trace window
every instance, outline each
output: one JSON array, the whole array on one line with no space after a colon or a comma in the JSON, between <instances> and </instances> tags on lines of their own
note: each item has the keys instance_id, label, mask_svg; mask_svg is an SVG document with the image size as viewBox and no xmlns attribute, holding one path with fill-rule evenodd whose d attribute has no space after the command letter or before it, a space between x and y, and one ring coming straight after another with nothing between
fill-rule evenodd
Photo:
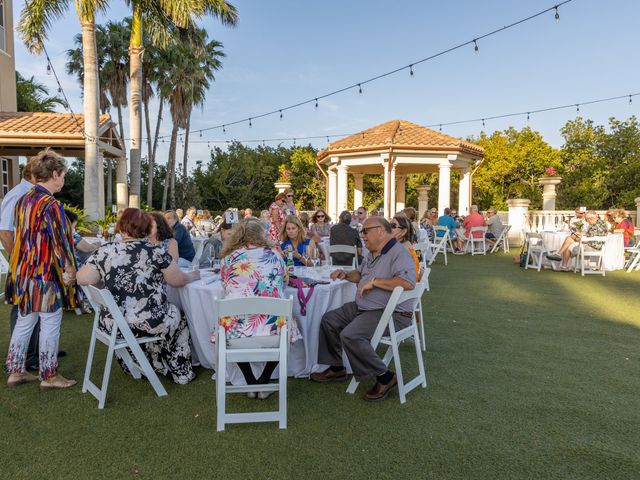
<instances>
[{"instance_id":1,"label":"window","mask_svg":"<svg viewBox=\"0 0 640 480\"><path fill-rule=\"evenodd\" d=\"M5 43L6 39L5 30L5 17L4 10L5 4L4 0L0 0L0 50L6 51L6 47Z\"/></svg>"},{"instance_id":2,"label":"window","mask_svg":"<svg viewBox=\"0 0 640 480\"><path fill-rule=\"evenodd\" d=\"M5 158L2 158L1 163L1 178L2 182L1 186L2 196L6 195L9 190L9 160Z\"/></svg>"}]
</instances>

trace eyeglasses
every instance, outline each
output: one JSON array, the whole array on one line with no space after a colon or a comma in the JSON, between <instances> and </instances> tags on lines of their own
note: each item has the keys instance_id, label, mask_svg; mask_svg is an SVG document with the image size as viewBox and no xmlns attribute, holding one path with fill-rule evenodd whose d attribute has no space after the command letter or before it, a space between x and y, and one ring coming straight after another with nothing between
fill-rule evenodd
<instances>
[{"instance_id":1,"label":"eyeglasses","mask_svg":"<svg viewBox=\"0 0 640 480\"><path fill-rule=\"evenodd\" d=\"M369 233L369 231L377 228L381 228L381 226L380 225L376 225L378 226L366 227L362 228L361 233L365 235Z\"/></svg>"},{"instance_id":2,"label":"eyeglasses","mask_svg":"<svg viewBox=\"0 0 640 480\"><path fill-rule=\"evenodd\" d=\"M319 214L320 215L316 215L316 218L325 218L325 215Z\"/></svg>"},{"instance_id":3,"label":"eyeglasses","mask_svg":"<svg viewBox=\"0 0 640 480\"><path fill-rule=\"evenodd\" d=\"M363 215L366 213L362 211L358 211L357 214L359 215Z\"/></svg>"},{"instance_id":4,"label":"eyeglasses","mask_svg":"<svg viewBox=\"0 0 640 480\"><path fill-rule=\"evenodd\" d=\"M391 228L394 229L401 229L404 228L399 225L400 224L395 223L391 223Z\"/></svg>"}]
</instances>

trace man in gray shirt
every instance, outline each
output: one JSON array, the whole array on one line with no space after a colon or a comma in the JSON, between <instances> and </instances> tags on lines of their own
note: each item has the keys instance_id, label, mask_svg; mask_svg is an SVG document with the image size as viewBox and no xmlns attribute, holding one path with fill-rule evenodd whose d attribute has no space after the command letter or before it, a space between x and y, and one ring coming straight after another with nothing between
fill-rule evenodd
<instances>
[{"instance_id":1,"label":"man in gray shirt","mask_svg":"<svg viewBox=\"0 0 640 480\"><path fill-rule=\"evenodd\" d=\"M345 279L358 285L356 300L325 314L321 320L319 343L319 363L331 365L325 371L312 374L311 380L322 383L347 380L346 370L342 363L342 350L344 349L356 379L361 381L370 377L376 377L376 384L364 394L364 399L368 401L384 401L391 390L397 386L397 379L395 373L388 369L372 347L370 342L394 288L400 286L407 290L413 290L416 282L416 273L414 261L407 248L396 240L392 234L389 222L381 217L369 217L364 223L362 234L369 253L358 269L347 272L343 270L335 270L331 275L332 280ZM393 315L397 329L406 328L411 322L414 301L409 300L398 305Z\"/></svg>"},{"instance_id":2,"label":"man in gray shirt","mask_svg":"<svg viewBox=\"0 0 640 480\"><path fill-rule=\"evenodd\" d=\"M487 212L486 224L489 230L485 234L487 241L493 246L497 240L500 236L504 227L500 218L495 208L490 208Z\"/></svg>"}]
</instances>

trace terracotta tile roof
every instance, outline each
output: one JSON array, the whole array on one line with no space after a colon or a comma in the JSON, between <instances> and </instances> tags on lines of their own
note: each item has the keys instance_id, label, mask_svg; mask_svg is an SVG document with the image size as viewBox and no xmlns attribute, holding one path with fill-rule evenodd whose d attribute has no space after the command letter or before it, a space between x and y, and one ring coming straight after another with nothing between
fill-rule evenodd
<instances>
[{"instance_id":1,"label":"terracotta tile roof","mask_svg":"<svg viewBox=\"0 0 640 480\"><path fill-rule=\"evenodd\" d=\"M69 138L74 137L82 137L82 132L84 125L84 116L80 114L56 113L32 112L0 112L0 135L5 136L38 136L43 135ZM110 115L101 115L99 121L99 127L103 126L107 123L111 121Z\"/></svg>"},{"instance_id":2,"label":"terracotta tile roof","mask_svg":"<svg viewBox=\"0 0 640 480\"><path fill-rule=\"evenodd\" d=\"M343 152L364 151L380 149L391 147L399 149L404 147L413 149L459 151L482 156L484 150L476 145L425 127L403 120L392 120L350 136L330 143L318 153L319 160L329 155Z\"/></svg>"}]
</instances>

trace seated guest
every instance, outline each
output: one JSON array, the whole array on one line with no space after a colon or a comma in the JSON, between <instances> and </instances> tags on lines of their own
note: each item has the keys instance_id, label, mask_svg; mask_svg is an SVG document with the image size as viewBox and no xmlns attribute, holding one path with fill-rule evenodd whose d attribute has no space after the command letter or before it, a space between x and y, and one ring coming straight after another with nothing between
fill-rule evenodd
<instances>
[{"instance_id":1,"label":"seated guest","mask_svg":"<svg viewBox=\"0 0 640 480\"><path fill-rule=\"evenodd\" d=\"M410 241L415 244L418 240L418 234L417 236L419 225L417 221L417 211L412 207L406 207L398 213L402 213L408 218L412 225L414 234Z\"/></svg>"},{"instance_id":2,"label":"seated guest","mask_svg":"<svg viewBox=\"0 0 640 480\"><path fill-rule=\"evenodd\" d=\"M358 232L350 226L351 220L351 216L350 212L345 210L339 216L338 223L331 228L330 233L330 245L340 245L353 246L357 247L358 258L361 259L362 251L362 243ZM353 260L353 255L346 253L333 253L331 255L332 261L334 265L351 265Z\"/></svg>"},{"instance_id":3,"label":"seated guest","mask_svg":"<svg viewBox=\"0 0 640 480\"><path fill-rule=\"evenodd\" d=\"M244 210L244 217L242 218L256 218L254 217L253 216L253 212L251 208L247 208L245 209Z\"/></svg>"},{"instance_id":4,"label":"seated guest","mask_svg":"<svg viewBox=\"0 0 640 480\"><path fill-rule=\"evenodd\" d=\"M633 223L630 219L626 217L626 212L622 209L618 209L613 212L613 217L614 223L613 228L613 232L623 233L624 239L624 244L625 248L632 247L634 246L635 238L635 229Z\"/></svg>"},{"instance_id":5,"label":"seated guest","mask_svg":"<svg viewBox=\"0 0 640 480\"><path fill-rule=\"evenodd\" d=\"M197 218L196 225L199 230L204 232L209 235L213 232L215 225L211 214L208 210L204 210L201 215Z\"/></svg>"},{"instance_id":6,"label":"seated guest","mask_svg":"<svg viewBox=\"0 0 640 480\"><path fill-rule=\"evenodd\" d=\"M285 220L281 238L282 242L280 246L281 250L285 255L291 252L295 266L313 266L311 258L314 254L316 249L314 240L306 238L304 228L297 216L289 215Z\"/></svg>"},{"instance_id":7,"label":"seated guest","mask_svg":"<svg viewBox=\"0 0 640 480\"><path fill-rule=\"evenodd\" d=\"M585 231L587 227L587 223L585 219L585 215L587 211L586 207L581 207L575 208L575 215L569 222L569 228L572 233L578 232Z\"/></svg>"},{"instance_id":8,"label":"seated guest","mask_svg":"<svg viewBox=\"0 0 640 480\"><path fill-rule=\"evenodd\" d=\"M347 374L342 359L342 350L346 354L356 380L362 381L370 377L376 377L376 384L363 396L366 401L381 401L386 399L391 390L397 386L396 374L389 370L373 349L370 342L383 312L395 287L400 286L407 290L415 288L416 278L415 264L408 250L393 237L391 226L388 221L380 217L368 217L363 227L362 234L369 253L358 269L349 271L337 270L331 273L331 279L345 279L358 285L356 299L337 309L327 312L322 318L320 328L318 362L330 366L326 371L313 373L310 380L323 383L346 380ZM407 301L398 305L392 317L398 330L410 325L414 306L412 301Z\"/></svg>"},{"instance_id":9,"label":"seated guest","mask_svg":"<svg viewBox=\"0 0 640 480\"><path fill-rule=\"evenodd\" d=\"M151 212L150 214L152 221L151 228L151 232L147 238L148 242L154 245L158 245L171 256L174 261L178 262L179 259L178 246L177 242L169 225L162 214L158 212Z\"/></svg>"},{"instance_id":10,"label":"seated guest","mask_svg":"<svg viewBox=\"0 0 640 480\"><path fill-rule=\"evenodd\" d=\"M303 226L305 234L305 237L307 237L311 238L310 231L310 218L307 212L300 212L298 216L298 218Z\"/></svg>"},{"instance_id":11,"label":"seated guest","mask_svg":"<svg viewBox=\"0 0 640 480\"><path fill-rule=\"evenodd\" d=\"M435 231L433 228L434 224L431 219L431 212L428 210L426 210L420 219L419 228L425 231L430 242L433 242L435 235Z\"/></svg>"},{"instance_id":12,"label":"seated guest","mask_svg":"<svg viewBox=\"0 0 640 480\"><path fill-rule=\"evenodd\" d=\"M413 247L411 241L414 235L413 226L407 217L402 213L398 213L393 218L391 222L392 233L398 242L404 245L412 256L415 265L416 273L416 280L419 281L420 277L420 262L416 251Z\"/></svg>"},{"instance_id":13,"label":"seated guest","mask_svg":"<svg viewBox=\"0 0 640 480\"><path fill-rule=\"evenodd\" d=\"M211 267L211 258L216 259L223 259L222 252L224 245L230 238L234 224L228 223L226 222L226 218L223 218L219 226L220 240L214 236L212 236L204 243L199 268L204 268Z\"/></svg>"},{"instance_id":14,"label":"seated guest","mask_svg":"<svg viewBox=\"0 0 640 480\"><path fill-rule=\"evenodd\" d=\"M182 224L178 219L176 212L168 209L163 215L168 224L173 229L173 234L178 246L178 267L189 267L195 256L195 250L190 235Z\"/></svg>"},{"instance_id":15,"label":"seated guest","mask_svg":"<svg viewBox=\"0 0 640 480\"><path fill-rule=\"evenodd\" d=\"M463 244L462 240L458 238L455 229L459 226L458 222L450 216L450 208L445 208L442 216L439 217L437 221L437 225L447 227L449 232L449 235L452 240L453 244L457 251L463 251ZM440 230L436 232L437 237L444 237L444 232Z\"/></svg>"},{"instance_id":16,"label":"seated guest","mask_svg":"<svg viewBox=\"0 0 640 480\"><path fill-rule=\"evenodd\" d=\"M197 209L194 207L190 207L187 211L185 215L180 221L185 228L189 234L195 234L197 229L195 221L197 214Z\"/></svg>"},{"instance_id":17,"label":"seated guest","mask_svg":"<svg viewBox=\"0 0 640 480\"><path fill-rule=\"evenodd\" d=\"M184 213L183 209L179 208L175 210L177 216L180 221L184 218Z\"/></svg>"},{"instance_id":18,"label":"seated guest","mask_svg":"<svg viewBox=\"0 0 640 480\"><path fill-rule=\"evenodd\" d=\"M326 213L323 209L317 209L312 216L312 220L313 224L311 225L310 230L313 234L319 237L327 237L330 235L331 225L330 226L331 219Z\"/></svg>"},{"instance_id":19,"label":"seated guest","mask_svg":"<svg viewBox=\"0 0 640 480\"><path fill-rule=\"evenodd\" d=\"M354 228L359 232L361 229L363 224L367 217L367 210L363 207L358 207L356 211L354 212L354 216L350 225Z\"/></svg>"},{"instance_id":20,"label":"seated guest","mask_svg":"<svg viewBox=\"0 0 640 480\"><path fill-rule=\"evenodd\" d=\"M270 222L270 215L268 210L262 210L260 215L260 219L263 223L267 231L269 230Z\"/></svg>"},{"instance_id":21,"label":"seated guest","mask_svg":"<svg viewBox=\"0 0 640 480\"><path fill-rule=\"evenodd\" d=\"M71 230L74 243L74 250L77 263L78 266L82 266L93 251L94 252L100 246L98 244L91 243L83 239L83 237L78 233L76 229L78 221L78 217L72 210L65 209L65 214L67 221L67 225Z\"/></svg>"},{"instance_id":22,"label":"seated guest","mask_svg":"<svg viewBox=\"0 0 640 480\"><path fill-rule=\"evenodd\" d=\"M486 223L488 230L485 235L488 242L492 245L494 245L496 241L500 236L504 228L502 222L500 218L497 214L497 210L494 208L490 208L487 212L487 216Z\"/></svg>"},{"instance_id":23,"label":"seated guest","mask_svg":"<svg viewBox=\"0 0 640 480\"><path fill-rule=\"evenodd\" d=\"M463 220L462 227L466 229L464 235L467 240L471 235L471 228L485 226L485 221L481 214L478 212L478 208L476 205L472 205L470 214ZM482 237L482 232L474 232L473 236L477 238Z\"/></svg>"},{"instance_id":24,"label":"seated guest","mask_svg":"<svg viewBox=\"0 0 640 480\"><path fill-rule=\"evenodd\" d=\"M286 269L283 259L271 243L262 223L254 218L246 218L236 224L224 246L221 276L225 292L225 298L236 298L260 296L278 298L284 298L284 291L286 280ZM219 320L225 328L227 342L230 348L275 347L279 344L277 336L283 324L282 317L272 317L264 315L252 315L244 317L224 317ZM256 379L249 362L239 362L238 365L248 385L268 383L278 363L270 360ZM300 337L295 325L290 324L289 328L292 342ZM259 392L257 396L261 399L267 398L272 392ZM217 327L212 333L211 341L216 342ZM249 398L256 398L256 392L248 392Z\"/></svg>"},{"instance_id":25,"label":"seated guest","mask_svg":"<svg viewBox=\"0 0 640 480\"><path fill-rule=\"evenodd\" d=\"M195 378L191 363L190 336L186 322L175 305L167 302L166 285L180 287L200 278L199 272L182 272L165 249L150 244L146 240L152 229L152 216L138 208L127 208L116 226L123 238L123 242L112 242L101 246L78 272L77 280L80 285L102 285L110 291L135 336L159 336L162 340L140 345L156 372L168 376L177 384L186 384ZM100 314L99 325L107 332L111 332L113 320L105 309Z\"/></svg>"},{"instance_id":26,"label":"seated guest","mask_svg":"<svg viewBox=\"0 0 640 480\"><path fill-rule=\"evenodd\" d=\"M583 235L587 237L604 236L608 233L605 222L600 219L596 212L592 211L587 211L584 216L587 225L586 229L578 230L565 239L560 249L557 253L550 253L545 256L552 261L561 261L560 270L567 271L570 258L578 255L579 249L579 240ZM600 242L590 242L584 245L585 250L600 250L604 245Z\"/></svg>"}]
</instances>

